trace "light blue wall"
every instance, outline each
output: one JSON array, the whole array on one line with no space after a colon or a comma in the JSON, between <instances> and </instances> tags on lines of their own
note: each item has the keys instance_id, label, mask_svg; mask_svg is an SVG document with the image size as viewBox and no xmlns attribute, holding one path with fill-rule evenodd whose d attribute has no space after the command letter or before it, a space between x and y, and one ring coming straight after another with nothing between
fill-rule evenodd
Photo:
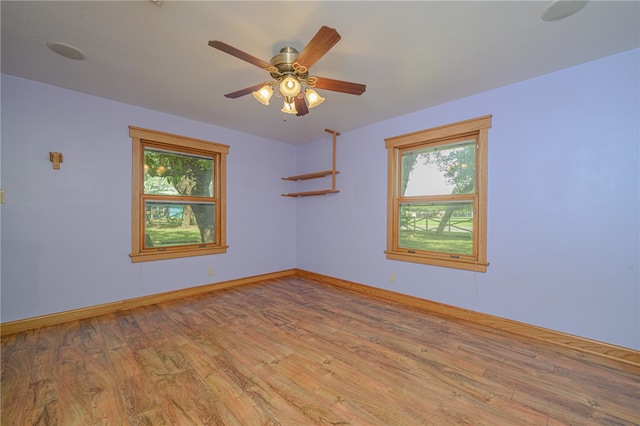
<instances>
[{"instance_id":1,"label":"light blue wall","mask_svg":"<svg viewBox=\"0 0 640 426\"><path fill-rule=\"evenodd\" d=\"M640 350L640 124L639 49L587 64L349 132L338 137L338 194L294 199L279 195L285 192L330 186L330 179L297 183L280 180L282 176L328 169L331 165L331 137L297 147L12 77L2 75L2 188L7 190L7 202L1 206L1 321L8 321L295 267ZM488 272L484 274L387 260L384 255L386 216L386 157L384 138L492 113L489 146ZM137 264L130 264L130 142L128 124L231 145L228 166L228 254ZM62 151L65 157L60 171L52 171L47 152ZM206 274L209 266L216 268L213 279ZM396 273L397 282L389 283L389 273Z\"/></svg>"},{"instance_id":2,"label":"light blue wall","mask_svg":"<svg viewBox=\"0 0 640 426\"><path fill-rule=\"evenodd\" d=\"M155 112L9 76L2 75L2 188L6 190L6 203L2 205L1 318L4 322L168 291L288 269L295 267L295 200L280 196L288 188L281 175L295 172L295 147L286 144ZM173 133L229 145L227 184L227 238L230 246L226 254L132 264L128 255L131 249L131 140L128 133L129 125ZM61 151L64 159L59 171L54 171L49 160L49 151ZM208 267L214 267L214 277L208 276Z\"/></svg>"},{"instance_id":3,"label":"light blue wall","mask_svg":"<svg viewBox=\"0 0 640 426\"><path fill-rule=\"evenodd\" d=\"M640 349L640 209L639 164L640 128L639 49L342 134L338 139L338 194L298 200L297 243L299 268L631 348ZM384 138L490 114L494 116L489 135L488 270L485 274L386 260L386 153ZM298 173L304 173L327 166L331 145L330 137L301 147L298 152ZM390 283L389 274L396 273L396 283Z\"/></svg>"}]
</instances>

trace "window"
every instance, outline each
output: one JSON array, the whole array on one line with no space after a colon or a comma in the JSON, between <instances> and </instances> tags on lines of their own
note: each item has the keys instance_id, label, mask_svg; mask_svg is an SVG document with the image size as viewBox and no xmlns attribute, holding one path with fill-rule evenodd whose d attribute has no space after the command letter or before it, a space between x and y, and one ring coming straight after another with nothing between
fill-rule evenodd
<instances>
[{"instance_id":1,"label":"window","mask_svg":"<svg viewBox=\"0 0 640 426\"><path fill-rule=\"evenodd\" d=\"M487 116L408 134L385 139L388 156L388 200L386 257L390 259L484 272L488 266L486 252L487 174L487 152L488 130L491 126L491 116Z\"/></svg>"},{"instance_id":2,"label":"window","mask_svg":"<svg viewBox=\"0 0 640 426\"><path fill-rule=\"evenodd\" d=\"M229 146L130 126L130 136L133 142L132 169L132 251L130 255L133 263L138 262L221 253L226 252L225 221L225 196L226 156Z\"/></svg>"}]
</instances>

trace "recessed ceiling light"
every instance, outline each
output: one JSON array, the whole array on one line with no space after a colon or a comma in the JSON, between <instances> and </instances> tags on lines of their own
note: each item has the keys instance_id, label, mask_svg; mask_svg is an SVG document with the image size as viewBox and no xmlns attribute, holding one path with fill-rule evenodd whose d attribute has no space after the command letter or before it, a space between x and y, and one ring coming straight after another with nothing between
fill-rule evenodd
<instances>
[{"instance_id":1,"label":"recessed ceiling light","mask_svg":"<svg viewBox=\"0 0 640 426\"><path fill-rule=\"evenodd\" d=\"M570 16L576 13L586 6L589 0L554 0L548 4L541 15L542 20L550 22L560 20Z\"/></svg>"},{"instance_id":2,"label":"recessed ceiling light","mask_svg":"<svg viewBox=\"0 0 640 426\"><path fill-rule=\"evenodd\" d=\"M85 55L82 51L75 47L65 43L57 42L48 42L47 45L49 49L60 55L70 59L79 60L85 59Z\"/></svg>"}]
</instances>

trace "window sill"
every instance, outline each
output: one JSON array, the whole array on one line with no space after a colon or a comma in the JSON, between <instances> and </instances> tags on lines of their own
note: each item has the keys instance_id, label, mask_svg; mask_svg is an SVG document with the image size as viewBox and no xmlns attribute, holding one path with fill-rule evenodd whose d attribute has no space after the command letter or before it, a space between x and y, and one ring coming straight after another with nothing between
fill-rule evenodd
<instances>
[{"instance_id":1,"label":"window sill","mask_svg":"<svg viewBox=\"0 0 640 426\"><path fill-rule=\"evenodd\" d=\"M419 255L400 252L395 252L385 251L387 259L391 260L402 261L445 267L480 272L486 272L489 263L476 261L471 259L443 257Z\"/></svg>"},{"instance_id":2,"label":"window sill","mask_svg":"<svg viewBox=\"0 0 640 426\"><path fill-rule=\"evenodd\" d=\"M189 249L191 248L174 249L170 250L168 249L160 251L157 250L140 253L135 253L129 254L132 263L179 258L206 255L226 253L228 246L224 246L220 247L202 248L197 248Z\"/></svg>"}]
</instances>

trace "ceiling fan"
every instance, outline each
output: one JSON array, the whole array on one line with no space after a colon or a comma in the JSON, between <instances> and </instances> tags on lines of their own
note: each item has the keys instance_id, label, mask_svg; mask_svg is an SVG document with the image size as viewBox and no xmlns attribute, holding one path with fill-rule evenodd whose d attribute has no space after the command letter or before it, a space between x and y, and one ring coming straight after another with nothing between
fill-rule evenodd
<instances>
[{"instance_id":1,"label":"ceiling fan","mask_svg":"<svg viewBox=\"0 0 640 426\"><path fill-rule=\"evenodd\" d=\"M267 105L275 90L277 96L285 97L282 112L299 116L306 115L310 109L320 104L325 100L314 89L321 89L356 95L360 95L365 92L367 85L308 75L309 69L331 49L341 38L336 30L323 25L300 53L294 47L284 47L268 63L221 41L209 41L209 46L231 55L266 70L274 80L254 85L225 95L228 98L238 98L251 93L262 104Z\"/></svg>"}]
</instances>

